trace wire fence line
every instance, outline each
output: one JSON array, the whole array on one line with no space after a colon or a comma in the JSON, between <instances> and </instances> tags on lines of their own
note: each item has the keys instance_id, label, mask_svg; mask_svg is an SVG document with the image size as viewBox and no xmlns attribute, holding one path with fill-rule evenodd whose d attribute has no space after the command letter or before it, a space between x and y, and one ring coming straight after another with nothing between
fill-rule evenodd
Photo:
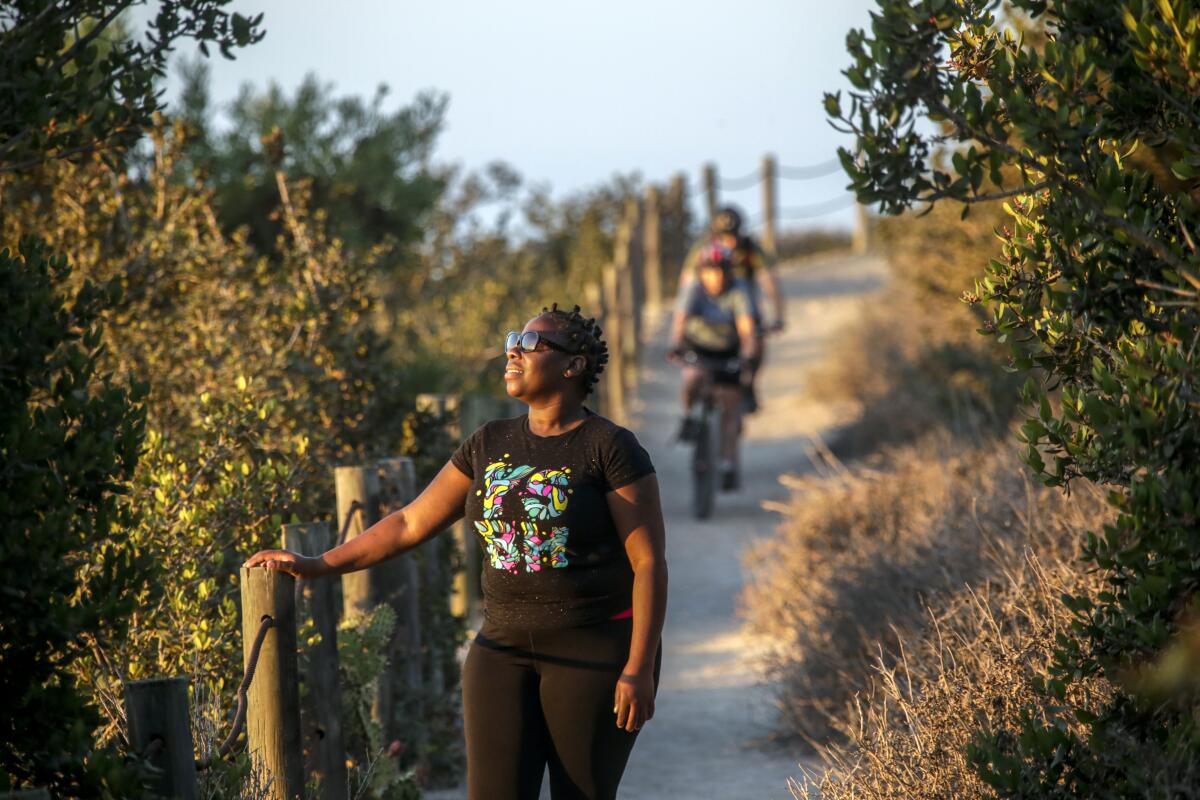
<instances>
[{"instance_id":1,"label":"wire fence line","mask_svg":"<svg viewBox=\"0 0 1200 800\"><path fill-rule=\"evenodd\" d=\"M786 220L796 220L816 217L854 206L857 200L854 194L847 194L840 197L817 203L799 206L783 207L779 209L779 218Z\"/></svg>"},{"instance_id":2,"label":"wire fence line","mask_svg":"<svg viewBox=\"0 0 1200 800\"><path fill-rule=\"evenodd\" d=\"M841 171L842 167L840 158L834 157L825 161L810 165L796 166L778 165L775 169L776 176L781 179L801 181L827 177ZM718 177L717 184L722 191L732 192L743 191L760 185L764 179L764 174L762 170L757 170L747 174L733 178Z\"/></svg>"}]
</instances>

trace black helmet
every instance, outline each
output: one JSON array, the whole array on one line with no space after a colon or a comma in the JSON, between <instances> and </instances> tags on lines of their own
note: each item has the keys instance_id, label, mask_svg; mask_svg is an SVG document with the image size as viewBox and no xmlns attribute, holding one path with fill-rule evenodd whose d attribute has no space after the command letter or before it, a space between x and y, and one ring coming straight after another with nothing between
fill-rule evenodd
<instances>
[{"instance_id":1,"label":"black helmet","mask_svg":"<svg viewBox=\"0 0 1200 800\"><path fill-rule=\"evenodd\" d=\"M731 206L727 206L718 210L712 221L711 227L714 234L730 234L735 235L739 234L742 221L741 215L736 209Z\"/></svg>"}]
</instances>

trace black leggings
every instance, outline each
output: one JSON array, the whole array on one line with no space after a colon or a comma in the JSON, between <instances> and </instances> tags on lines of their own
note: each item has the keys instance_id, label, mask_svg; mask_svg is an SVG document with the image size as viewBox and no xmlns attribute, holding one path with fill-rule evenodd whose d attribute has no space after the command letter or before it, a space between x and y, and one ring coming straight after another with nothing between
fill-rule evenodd
<instances>
[{"instance_id":1,"label":"black leggings","mask_svg":"<svg viewBox=\"0 0 1200 800\"><path fill-rule=\"evenodd\" d=\"M632 624L628 618L578 628L535 632L500 629L486 622L468 650L462 678L467 756L469 800L537 800L545 769L549 767L551 795L554 800L602 800L614 798L637 734L617 728L613 708L615 685L628 657ZM661 659L661 647L655 669L656 687Z\"/></svg>"}]
</instances>

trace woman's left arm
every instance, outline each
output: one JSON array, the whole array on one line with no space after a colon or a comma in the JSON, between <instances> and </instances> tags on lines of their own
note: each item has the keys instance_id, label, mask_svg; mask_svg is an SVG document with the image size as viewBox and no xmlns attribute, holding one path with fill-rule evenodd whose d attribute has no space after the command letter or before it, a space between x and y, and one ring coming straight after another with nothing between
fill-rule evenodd
<instances>
[{"instance_id":1,"label":"woman's left arm","mask_svg":"<svg viewBox=\"0 0 1200 800\"><path fill-rule=\"evenodd\" d=\"M614 705L617 726L629 731L638 730L654 714L654 668L666 611L668 578L665 551L665 530L656 475L650 474L607 494L607 503L634 573L632 635L629 656L615 690Z\"/></svg>"}]
</instances>

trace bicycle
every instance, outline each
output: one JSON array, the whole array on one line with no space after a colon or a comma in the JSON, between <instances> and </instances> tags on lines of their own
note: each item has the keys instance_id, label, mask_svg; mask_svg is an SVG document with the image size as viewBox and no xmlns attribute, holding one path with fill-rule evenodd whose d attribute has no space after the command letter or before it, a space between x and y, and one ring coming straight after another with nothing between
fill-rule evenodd
<instances>
[{"instance_id":1,"label":"bicycle","mask_svg":"<svg viewBox=\"0 0 1200 800\"><path fill-rule=\"evenodd\" d=\"M703 520L709 518L713 512L718 486L721 445L721 412L713 391L715 383L712 376L720 372L735 373L740 367L740 359L717 359L707 358L691 350L675 354L684 364L701 367L707 377L696 400L701 413L691 418L694 424L689 426L691 434L686 438L693 446L691 461L692 483L692 508L695 518Z\"/></svg>"}]
</instances>

